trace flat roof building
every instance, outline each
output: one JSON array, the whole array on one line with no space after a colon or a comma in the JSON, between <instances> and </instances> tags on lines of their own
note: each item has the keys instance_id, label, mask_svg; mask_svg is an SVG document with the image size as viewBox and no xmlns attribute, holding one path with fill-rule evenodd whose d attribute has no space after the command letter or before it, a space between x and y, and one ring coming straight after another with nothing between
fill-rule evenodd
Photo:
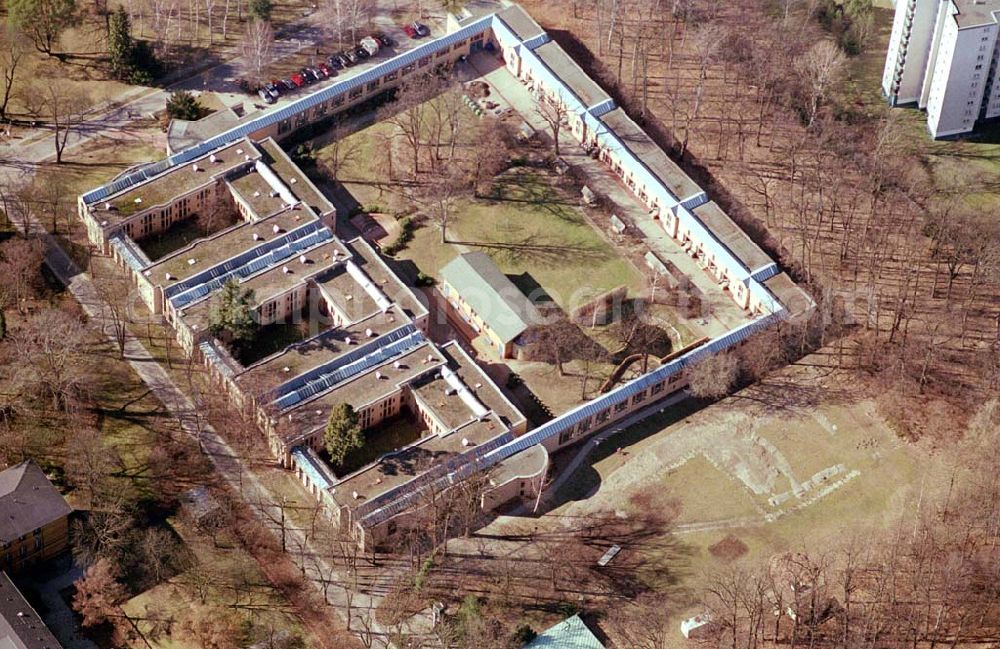
<instances>
[{"instance_id":1,"label":"flat roof building","mask_svg":"<svg viewBox=\"0 0 1000 649\"><path fill-rule=\"evenodd\" d=\"M63 649L61 645L33 608L27 601L9 578L6 572L0 572L0 649Z\"/></svg>"}]
</instances>

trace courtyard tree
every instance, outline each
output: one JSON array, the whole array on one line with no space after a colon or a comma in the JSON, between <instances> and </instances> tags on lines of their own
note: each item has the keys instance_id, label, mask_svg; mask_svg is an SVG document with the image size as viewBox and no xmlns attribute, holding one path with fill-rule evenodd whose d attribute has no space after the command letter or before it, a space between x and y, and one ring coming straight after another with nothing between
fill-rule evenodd
<instances>
[{"instance_id":1,"label":"courtyard tree","mask_svg":"<svg viewBox=\"0 0 1000 649\"><path fill-rule=\"evenodd\" d=\"M7 0L8 23L29 38L38 51L51 56L62 34L69 28L80 23L80 15L75 0Z\"/></svg>"},{"instance_id":2,"label":"courtyard tree","mask_svg":"<svg viewBox=\"0 0 1000 649\"><path fill-rule=\"evenodd\" d=\"M106 559L100 559L86 570L83 577L75 582L75 592L72 603L74 610L81 615L83 626L95 626L120 616L119 604L126 599L126 592L122 584L118 582L113 571L113 565Z\"/></svg>"},{"instance_id":3,"label":"courtyard tree","mask_svg":"<svg viewBox=\"0 0 1000 649\"><path fill-rule=\"evenodd\" d=\"M232 348L238 348L250 343L255 339L258 331L259 325L254 316L254 292L249 289L243 290L236 279L230 279L223 286L217 298L215 307L210 314L209 327L211 334Z\"/></svg>"},{"instance_id":4,"label":"courtyard tree","mask_svg":"<svg viewBox=\"0 0 1000 649\"><path fill-rule=\"evenodd\" d=\"M93 285L101 299L101 309L100 318L104 332L114 340L120 358L124 358L125 348L128 337L128 331L127 326L130 321L130 299L134 297L127 277L116 268L111 269L107 272L98 274L96 266L91 264L91 274L94 279Z\"/></svg>"},{"instance_id":5,"label":"courtyard tree","mask_svg":"<svg viewBox=\"0 0 1000 649\"><path fill-rule=\"evenodd\" d=\"M688 374L689 390L695 397L712 398L718 398L726 395L735 383L738 372L738 359L726 351L707 355L685 370Z\"/></svg>"},{"instance_id":6,"label":"courtyard tree","mask_svg":"<svg viewBox=\"0 0 1000 649\"><path fill-rule=\"evenodd\" d=\"M579 327L563 315L552 321L535 325L531 327L523 334L524 340L529 342L531 358L555 365L561 376L566 376L564 364L575 358L589 358L595 344L581 331Z\"/></svg>"},{"instance_id":7,"label":"courtyard tree","mask_svg":"<svg viewBox=\"0 0 1000 649\"><path fill-rule=\"evenodd\" d=\"M562 129L568 125L568 110L565 104L561 102L558 98L551 97L543 93L539 93L535 107L535 113L545 122L549 129L554 145L554 152L556 156L560 156L560 146L559 139Z\"/></svg>"},{"instance_id":8,"label":"courtyard tree","mask_svg":"<svg viewBox=\"0 0 1000 649\"><path fill-rule=\"evenodd\" d=\"M349 454L362 447L364 440L358 416L351 404L341 403L333 408L328 419L324 433L324 446L328 453L333 464L341 466Z\"/></svg>"},{"instance_id":9,"label":"courtyard tree","mask_svg":"<svg viewBox=\"0 0 1000 649\"><path fill-rule=\"evenodd\" d=\"M39 240L14 237L0 244L0 277L4 278L0 286L0 307L12 304L23 314L27 298L35 293L41 283L41 268L43 261L43 245Z\"/></svg>"},{"instance_id":10,"label":"courtyard tree","mask_svg":"<svg viewBox=\"0 0 1000 649\"><path fill-rule=\"evenodd\" d=\"M349 137L349 131L339 124L332 127L329 133L330 143L323 148L322 156L317 159L316 164L332 181L336 182L342 170L358 160L362 154L361 139Z\"/></svg>"},{"instance_id":11,"label":"courtyard tree","mask_svg":"<svg viewBox=\"0 0 1000 649\"><path fill-rule=\"evenodd\" d=\"M258 82L262 81L264 69L274 60L274 31L269 21L256 18L248 21L241 45L241 52L254 76L254 81Z\"/></svg>"}]
</instances>

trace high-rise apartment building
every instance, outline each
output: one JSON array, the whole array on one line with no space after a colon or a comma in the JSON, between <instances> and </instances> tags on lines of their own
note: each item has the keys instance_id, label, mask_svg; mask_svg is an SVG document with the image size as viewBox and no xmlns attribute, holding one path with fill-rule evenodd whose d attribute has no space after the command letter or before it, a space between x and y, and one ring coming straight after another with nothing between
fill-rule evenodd
<instances>
[{"instance_id":1,"label":"high-rise apartment building","mask_svg":"<svg viewBox=\"0 0 1000 649\"><path fill-rule=\"evenodd\" d=\"M1000 84L996 83L1000 24L1000 0L896 0L896 11L883 78L883 90L892 106L914 104L927 111L928 130L934 138L952 136L973 131L977 124L1000 115Z\"/></svg>"}]
</instances>

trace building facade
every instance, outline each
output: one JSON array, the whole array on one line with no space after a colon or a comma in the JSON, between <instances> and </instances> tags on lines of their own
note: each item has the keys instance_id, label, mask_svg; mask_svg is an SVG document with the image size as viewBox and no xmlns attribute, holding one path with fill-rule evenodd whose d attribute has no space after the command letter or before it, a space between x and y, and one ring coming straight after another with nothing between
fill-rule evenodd
<instances>
[{"instance_id":1,"label":"building facade","mask_svg":"<svg viewBox=\"0 0 1000 649\"><path fill-rule=\"evenodd\" d=\"M0 472L0 570L14 573L49 562L67 551L69 544L69 519L72 509L38 466L33 461L26 461Z\"/></svg>"},{"instance_id":2,"label":"building facade","mask_svg":"<svg viewBox=\"0 0 1000 649\"><path fill-rule=\"evenodd\" d=\"M892 106L914 104L927 111L927 129L935 139L972 132L977 125L1000 116L1000 89L996 83L1000 45L998 37L1000 17L1000 0L897 0L895 14L882 82L883 91Z\"/></svg>"}]
</instances>

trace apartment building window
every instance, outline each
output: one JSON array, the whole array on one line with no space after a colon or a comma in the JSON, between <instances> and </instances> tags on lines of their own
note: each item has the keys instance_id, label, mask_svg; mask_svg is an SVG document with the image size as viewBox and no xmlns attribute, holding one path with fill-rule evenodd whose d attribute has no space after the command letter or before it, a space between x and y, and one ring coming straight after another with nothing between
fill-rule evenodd
<instances>
[{"instance_id":1,"label":"apartment building window","mask_svg":"<svg viewBox=\"0 0 1000 649\"><path fill-rule=\"evenodd\" d=\"M262 319L265 321L270 321L276 317L277 305L274 301L270 301L263 306L261 310L262 314Z\"/></svg>"},{"instance_id":2,"label":"apartment building window","mask_svg":"<svg viewBox=\"0 0 1000 649\"><path fill-rule=\"evenodd\" d=\"M430 64L432 59L431 55L421 58L418 63L419 63L419 67L424 67Z\"/></svg>"},{"instance_id":3,"label":"apartment building window","mask_svg":"<svg viewBox=\"0 0 1000 649\"><path fill-rule=\"evenodd\" d=\"M442 58L447 56L448 54L448 50L444 50L439 52L435 55L436 57L437 58Z\"/></svg>"},{"instance_id":4,"label":"apartment building window","mask_svg":"<svg viewBox=\"0 0 1000 649\"><path fill-rule=\"evenodd\" d=\"M399 77L398 76L399 73L397 71L393 71L393 72L388 73L383 77L385 81L392 81Z\"/></svg>"},{"instance_id":5,"label":"apartment building window","mask_svg":"<svg viewBox=\"0 0 1000 649\"><path fill-rule=\"evenodd\" d=\"M484 33L478 33L474 35L471 38L472 41L482 40L484 37Z\"/></svg>"},{"instance_id":6,"label":"apartment building window","mask_svg":"<svg viewBox=\"0 0 1000 649\"><path fill-rule=\"evenodd\" d=\"M343 94L339 94L341 95L338 95L332 99L332 104L334 107L339 106L343 104L345 100L345 98Z\"/></svg>"},{"instance_id":7,"label":"apartment building window","mask_svg":"<svg viewBox=\"0 0 1000 649\"><path fill-rule=\"evenodd\" d=\"M412 72L416 69L415 64L410 64L406 66L404 66L401 70L401 74L406 75L410 74Z\"/></svg>"},{"instance_id":8,"label":"apartment building window","mask_svg":"<svg viewBox=\"0 0 1000 649\"><path fill-rule=\"evenodd\" d=\"M291 130L291 124L290 120L284 120L278 123L278 135L286 133Z\"/></svg>"},{"instance_id":9,"label":"apartment building window","mask_svg":"<svg viewBox=\"0 0 1000 649\"><path fill-rule=\"evenodd\" d=\"M604 409L596 415L595 423L599 425L605 422L609 419L610 415L610 409Z\"/></svg>"},{"instance_id":10,"label":"apartment building window","mask_svg":"<svg viewBox=\"0 0 1000 649\"><path fill-rule=\"evenodd\" d=\"M642 402L646 399L647 395L647 391L643 390L643 391L633 396L632 401L633 404L638 404Z\"/></svg>"},{"instance_id":11,"label":"apartment building window","mask_svg":"<svg viewBox=\"0 0 1000 649\"><path fill-rule=\"evenodd\" d=\"M350 91L349 96L352 99L354 99L361 96L364 92L363 88L359 86L355 88Z\"/></svg>"},{"instance_id":12,"label":"apartment building window","mask_svg":"<svg viewBox=\"0 0 1000 649\"><path fill-rule=\"evenodd\" d=\"M367 91L370 92L376 91L380 84L380 80L376 80L369 83L368 83L367 87Z\"/></svg>"},{"instance_id":13,"label":"apartment building window","mask_svg":"<svg viewBox=\"0 0 1000 649\"><path fill-rule=\"evenodd\" d=\"M626 409L628 405L627 401L615 404L614 408L614 412L617 414L622 412Z\"/></svg>"},{"instance_id":14,"label":"apartment building window","mask_svg":"<svg viewBox=\"0 0 1000 649\"><path fill-rule=\"evenodd\" d=\"M463 48L466 44L466 43L465 39L455 44L452 48L454 50L459 50Z\"/></svg>"},{"instance_id":15,"label":"apartment building window","mask_svg":"<svg viewBox=\"0 0 1000 649\"><path fill-rule=\"evenodd\" d=\"M661 381L661 382L655 384L651 387L650 392L651 395L656 395L663 391L665 387L665 383Z\"/></svg>"}]
</instances>

